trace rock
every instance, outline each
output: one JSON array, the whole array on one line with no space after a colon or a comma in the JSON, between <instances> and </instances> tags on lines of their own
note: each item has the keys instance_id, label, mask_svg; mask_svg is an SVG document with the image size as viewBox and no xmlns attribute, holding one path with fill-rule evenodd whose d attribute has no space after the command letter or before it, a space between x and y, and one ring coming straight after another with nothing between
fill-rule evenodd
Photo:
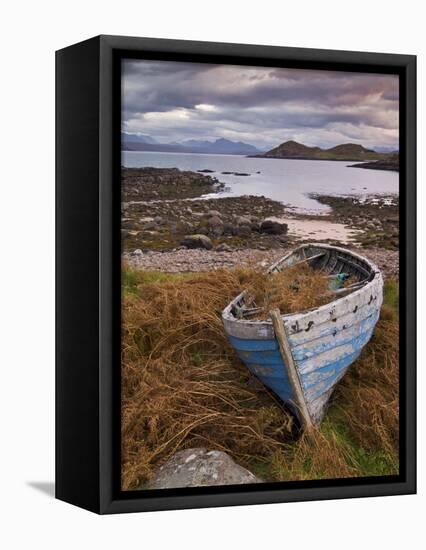
<instances>
[{"instance_id":1,"label":"rock","mask_svg":"<svg viewBox=\"0 0 426 550\"><path fill-rule=\"evenodd\" d=\"M213 226L222 225L223 227L223 222L221 218L217 216L213 216L209 218L207 222L209 226Z\"/></svg>"},{"instance_id":2,"label":"rock","mask_svg":"<svg viewBox=\"0 0 426 550\"><path fill-rule=\"evenodd\" d=\"M200 169L202 170L197 170L197 172L202 173L214 173L214 170L208 169Z\"/></svg>"},{"instance_id":3,"label":"rock","mask_svg":"<svg viewBox=\"0 0 426 550\"><path fill-rule=\"evenodd\" d=\"M230 223L224 223L223 226L223 231L224 235L234 235L234 233L235 225L233 225Z\"/></svg>"},{"instance_id":4,"label":"rock","mask_svg":"<svg viewBox=\"0 0 426 550\"><path fill-rule=\"evenodd\" d=\"M226 243L222 243L216 247L216 251L221 252L231 252L232 250L232 248L228 245Z\"/></svg>"},{"instance_id":5,"label":"rock","mask_svg":"<svg viewBox=\"0 0 426 550\"><path fill-rule=\"evenodd\" d=\"M246 469L238 465L224 452L215 450L209 451L203 448L195 448L181 451L172 456L164 465L160 467L152 480L143 488L156 489L187 487L214 486L240 484L262 483L260 479Z\"/></svg>"},{"instance_id":6,"label":"rock","mask_svg":"<svg viewBox=\"0 0 426 550\"><path fill-rule=\"evenodd\" d=\"M166 222L161 216L157 216L154 218L154 222L159 225L162 225L166 223Z\"/></svg>"},{"instance_id":7,"label":"rock","mask_svg":"<svg viewBox=\"0 0 426 550\"><path fill-rule=\"evenodd\" d=\"M243 216L239 216L237 217L236 217L235 221L237 225L246 225L250 226L252 222L251 218Z\"/></svg>"},{"instance_id":8,"label":"rock","mask_svg":"<svg viewBox=\"0 0 426 550\"><path fill-rule=\"evenodd\" d=\"M130 230L135 228L135 224L133 219L130 219L132 220L126 222L122 222L121 227L124 229L126 229Z\"/></svg>"},{"instance_id":9,"label":"rock","mask_svg":"<svg viewBox=\"0 0 426 550\"><path fill-rule=\"evenodd\" d=\"M224 225L221 219L217 216L212 216L214 217L209 218L207 223L209 228L209 232L216 236L220 236L223 234L224 230Z\"/></svg>"},{"instance_id":10,"label":"rock","mask_svg":"<svg viewBox=\"0 0 426 550\"><path fill-rule=\"evenodd\" d=\"M267 218L261 222L260 229L261 233L274 234L272 235L286 234L288 231L288 226L286 223L271 219Z\"/></svg>"},{"instance_id":11,"label":"rock","mask_svg":"<svg viewBox=\"0 0 426 550\"><path fill-rule=\"evenodd\" d=\"M137 249L135 250L130 254L133 256L142 256L143 254L142 250L141 249Z\"/></svg>"},{"instance_id":12,"label":"rock","mask_svg":"<svg viewBox=\"0 0 426 550\"><path fill-rule=\"evenodd\" d=\"M184 222L180 222L177 227L178 232L188 234L193 232L194 230L194 226L192 223L185 221Z\"/></svg>"},{"instance_id":13,"label":"rock","mask_svg":"<svg viewBox=\"0 0 426 550\"><path fill-rule=\"evenodd\" d=\"M236 229L239 231L236 233L238 236L249 237L251 234L252 228L250 223L250 225L239 225Z\"/></svg>"},{"instance_id":14,"label":"rock","mask_svg":"<svg viewBox=\"0 0 426 550\"><path fill-rule=\"evenodd\" d=\"M221 213L219 211L215 210L209 210L207 214L210 217L221 217Z\"/></svg>"},{"instance_id":15,"label":"rock","mask_svg":"<svg viewBox=\"0 0 426 550\"><path fill-rule=\"evenodd\" d=\"M181 245L191 249L196 248L203 248L209 250L211 250L213 247L212 241L206 236L202 234L196 234L192 235L186 236L181 242Z\"/></svg>"},{"instance_id":16,"label":"rock","mask_svg":"<svg viewBox=\"0 0 426 550\"><path fill-rule=\"evenodd\" d=\"M193 212L191 208L189 207L188 206L185 210L186 213L190 215L192 215Z\"/></svg>"},{"instance_id":17,"label":"rock","mask_svg":"<svg viewBox=\"0 0 426 550\"><path fill-rule=\"evenodd\" d=\"M157 227L157 223L154 221L152 221L145 224L142 229L144 230L148 230L148 231L156 228Z\"/></svg>"}]
</instances>

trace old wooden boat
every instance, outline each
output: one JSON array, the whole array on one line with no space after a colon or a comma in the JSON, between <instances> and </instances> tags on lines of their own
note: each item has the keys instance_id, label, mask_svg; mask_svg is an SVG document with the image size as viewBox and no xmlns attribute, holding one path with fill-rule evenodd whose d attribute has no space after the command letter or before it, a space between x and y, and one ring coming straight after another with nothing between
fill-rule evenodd
<instances>
[{"instance_id":1,"label":"old wooden boat","mask_svg":"<svg viewBox=\"0 0 426 550\"><path fill-rule=\"evenodd\" d=\"M276 309L267 320L261 321L249 319L254 307L246 303L247 291L242 292L222 312L224 327L231 344L247 367L269 388L291 408L305 428L320 424L334 388L371 338L380 313L383 295L383 280L380 270L368 259L345 249L324 244L307 244L299 247L271 266L269 270L270 275L305 261L313 268L320 271L330 279L334 300L317 308L283 316ZM353 283L347 287L340 288L338 283L343 274L350 275Z\"/></svg>"}]
</instances>

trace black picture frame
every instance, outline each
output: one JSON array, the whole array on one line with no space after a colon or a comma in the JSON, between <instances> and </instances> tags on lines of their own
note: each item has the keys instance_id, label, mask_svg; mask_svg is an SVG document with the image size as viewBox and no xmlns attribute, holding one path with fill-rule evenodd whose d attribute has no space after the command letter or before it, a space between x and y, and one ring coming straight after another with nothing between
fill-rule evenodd
<instances>
[{"instance_id":1,"label":"black picture frame","mask_svg":"<svg viewBox=\"0 0 426 550\"><path fill-rule=\"evenodd\" d=\"M101 514L158 510L406 494L416 492L416 56L324 50L109 36L99 36L56 52L56 410L56 498ZM400 474L395 476L185 489L120 492L120 224L120 82L117 71L122 57L323 69L399 74L400 80L400 237L401 399L400 422L401 429Z\"/></svg>"}]
</instances>

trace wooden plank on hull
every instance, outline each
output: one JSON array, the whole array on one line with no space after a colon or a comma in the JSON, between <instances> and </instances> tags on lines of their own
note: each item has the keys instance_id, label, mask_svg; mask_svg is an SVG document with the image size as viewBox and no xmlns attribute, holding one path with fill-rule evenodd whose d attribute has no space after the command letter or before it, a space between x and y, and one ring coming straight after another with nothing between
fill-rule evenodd
<instances>
[{"instance_id":1,"label":"wooden plank on hull","mask_svg":"<svg viewBox=\"0 0 426 550\"><path fill-rule=\"evenodd\" d=\"M310 432L314 427L308 410L298 373L293 358L282 318L279 309L274 309L270 314L274 328L276 337L281 355L291 384L295 399L304 429Z\"/></svg>"}]
</instances>

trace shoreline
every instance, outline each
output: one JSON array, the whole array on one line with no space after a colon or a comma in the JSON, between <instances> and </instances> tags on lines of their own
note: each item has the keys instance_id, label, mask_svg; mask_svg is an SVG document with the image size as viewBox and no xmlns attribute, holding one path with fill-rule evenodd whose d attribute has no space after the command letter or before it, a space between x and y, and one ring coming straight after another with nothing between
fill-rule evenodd
<instances>
[{"instance_id":1,"label":"shoreline","mask_svg":"<svg viewBox=\"0 0 426 550\"><path fill-rule=\"evenodd\" d=\"M263 270L268 268L276 261L292 250L292 246L287 249L276 249L262 250L250 248L230 251L224 251L197 249L183 249L160 252L156 251L149 251L139 254L125 252L122 256L123 262L133 269L144 271L158 271L166 273L193 273L211 271L222 269L234 269L240 267L253 267ZM399 253L395 251L375 249L362 249L352 246L347 246L348 249L365 256L376 264L381 270L386 278L392 278L399 279Z\"/></svg>"},{"instance_id":2,"label":"shoreline","mask_svg":"<svg viewBox=\"0 0 426 550\"><path fill-rule=\"evenodd\" d=\"M314 161L320 161L343 162L355 162L359 163L368 162L375 162L368 160L363 160L351 158L325 158L309 157L287 156L283 157L275 156L253 155L244 155L248 158L257 158L279 160L298 160L307 161L305 160Z\"/></svg>"},{"instance_id":3,"label":"shoreline","mask_svg":"<svg viewBox=\"0 0 426 550\"><path fill-rule=\"evenodd\" d=\"M121 226L123 259L137 269L152 269L173 272L202 271L244 264L260 265L264 262L272 262L300 244L315 241L344 246L365 255L370 254L372 260L386 269L385 257L389 258L390 267L386 270L393 275L398 274L399 234L399 195L337 196L311 193L311 197L329 208L329 212L320 214L296 213L290 206L263 196L229 196L209 198L209 194L215 194L220 183L216 178L204 173L164 168L125 169L122 191L122 222Z\"/></svg>"}]
</instances>

